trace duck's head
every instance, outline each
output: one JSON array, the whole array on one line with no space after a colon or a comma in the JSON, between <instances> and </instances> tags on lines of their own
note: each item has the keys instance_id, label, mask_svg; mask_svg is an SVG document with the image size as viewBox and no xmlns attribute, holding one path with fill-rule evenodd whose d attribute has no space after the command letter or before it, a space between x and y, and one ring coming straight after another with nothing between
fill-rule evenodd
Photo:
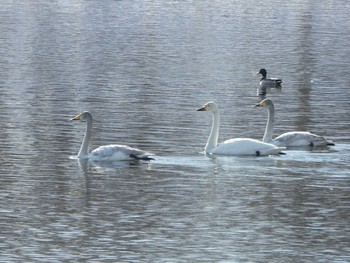
<instances>
[{"instance_id":1,"label":"duck's head","mask_svg":"<svg viewBox=\"0 0 350 263\"><path fill-rule=\"evenodd\" d=\"M257 74L261 74L265 79L267 75L267 73L266 69L262 68L262 70L261 68Z\"/></svg>"}]
</instances>

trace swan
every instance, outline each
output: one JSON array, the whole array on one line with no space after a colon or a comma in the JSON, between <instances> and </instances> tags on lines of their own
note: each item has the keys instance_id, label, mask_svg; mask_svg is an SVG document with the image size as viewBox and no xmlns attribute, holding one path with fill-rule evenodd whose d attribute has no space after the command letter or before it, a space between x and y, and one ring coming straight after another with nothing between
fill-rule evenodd
<instances>
[{"instance_id":1,"label":"swan","mask_svg":"<svg viewBox=\"0 0 350 263\"><path fill-rule=\"evenodd\" d=\"M226 155L244 155L263 156L282 153L280 152L286 148L284 147L276 147L275 145L263 142L258 140L247 138L240 138L230 139L225 141L219 145L218 144L220 117L219 109L216 103L211 101L207 103L196 111L207 111L212 112L213 116L213 120L210 134L207 142L205 148L205 152L209 154Z\"/></svg>"},{"instance_id":2,"label":"swan","mask_svg":"<svg viewBox=\"0 0 350 263\"><path fill-rule=\"evenodd\" d=\"M266 69L262 68L257 74L261 74L262 75L262 79L260 81L260 87L279 87L281 86L282 80L277 78L267 78L267 73Z\"/></svg>"},{"instance_id":3,"label":"swan","mask_svg":"<svg viewBox=\"0 0 350 263\"><path fill-rule=\"evenodd\" d=\"M78 158L84 159L88 159L96 161L116 161L139 160L153 160L153 158L149 157L149 154L142 150L124 145L108 145L99 147L95 149L89 153L89 148L92 135L92 129L93 119L91 113L87 111L84 111L70 120L73 121L82 121L87 123L86 129L83 141L78 154Z\"/></svg>"},{"instance_id":4,"label":"swan","mask_svg":"<svg viewBox=\"0 0 350 263\"><path fill-rule=\"evenodd\" d=\"M273 102L269 99L265 99L256 105L256 107L267 107L268 111L268 118L266 127L265 132L263 138L263 142L272 143L277 146L292 147L312 146L317 146L334 145L333 142L323 137L309 132L303 131L294 131L285 133L279 136L274 139L272 139L274 123L274 114L275 112Z\"/></svg>"}]
</instances>

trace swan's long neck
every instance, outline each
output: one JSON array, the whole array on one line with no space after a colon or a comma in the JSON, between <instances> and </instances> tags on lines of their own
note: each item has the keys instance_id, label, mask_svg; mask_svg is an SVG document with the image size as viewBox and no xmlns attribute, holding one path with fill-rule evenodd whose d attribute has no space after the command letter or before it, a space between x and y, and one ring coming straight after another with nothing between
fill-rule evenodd
<instances>
[{"instance_id":1,"label":"swan's long neck","mask_svg":"<svg viewBox=\"0 0 350 263\"><path fill-rule=\"evenodd\" d=\"M212 149L216 147L218 143L219 130L220 120L220 115L219 110L216 110L212 112L213 114L213 120L211 130L207 143L205 147L205 151L209 153Z\"/></svg>"},{"instance_id":2,"label":"swan's long neck","mask_svg":"<svg viewBox=\"0 0 350 263\"><path fill-rule=\"evenodd\" d=\"M263 138L263 142L267 142L268 143L272 142L273 131L274 123L274 106L273 104L269 104L267 105L268 111L268 118L266 127L265 132Z\"/></svg>"},{"instance_id":3,"label":"swan's long neck","mask_svg":"<svg viewBox=\"0 0 350 263\"><path fill-rule=\"evenodd\" d=\"M87 118L87 122L86 129L83 141L78 154L78 157L81 158L88 156L88 154L91 138L92 132L91 134L92 128L92 118Z\"/></svg>"}]
</instances>

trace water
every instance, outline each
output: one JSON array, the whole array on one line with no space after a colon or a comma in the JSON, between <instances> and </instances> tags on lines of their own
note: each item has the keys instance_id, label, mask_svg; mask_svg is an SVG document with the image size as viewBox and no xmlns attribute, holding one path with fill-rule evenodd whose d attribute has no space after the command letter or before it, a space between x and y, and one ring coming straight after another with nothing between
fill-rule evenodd
<instances>
[{"instance_id":1,"label":"water","mask_svg":"<svg viewBox=\"0 0 350 263\"><path fill-rule=\"evenodd\" d=\"M2 1L0 9L0 92L1 126L0 147L1 155L0 178L0 261L9 262L350 262L349 196L350 184L349 94L350 30L347 26L349 3L345 1L246 1L238 3L234 1L73 1ZM283 78L282 90L270 89L267 96L273 100L277 111L275 135L292 130L308 130L328 137L336 142L336 147L307 150L290 150L286 155L260 158L236 157L208 158L202 154L211 124L211 115L196 111L205 101L214 100L220 105L222 119L220 140L236 137L262 138L268 112L254 106L259 99L257 92L259 78L255 74L262 67L267 68L269 76ZM85 126L81 123L71 123L69 119L84 110L89 110L95 118L92 148L111 143L124 143L156 154L156 160L148 163L83 164L74 157L79 149Z\"/></svg>"}]
</instances>

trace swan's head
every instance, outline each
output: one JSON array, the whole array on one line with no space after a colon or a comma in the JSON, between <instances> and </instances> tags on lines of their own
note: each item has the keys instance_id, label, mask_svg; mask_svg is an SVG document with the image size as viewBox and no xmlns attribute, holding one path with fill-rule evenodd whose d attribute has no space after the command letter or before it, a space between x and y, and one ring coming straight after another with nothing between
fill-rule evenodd
<instances>
[{"instance_id":1,"label":"swan's head","mask_svg":"<svg viewBox=\"0 0 350 263\"><path fill-rule=\"evenodd\" d=\"M85 121L90 120L92 119L92 115L87 111L85 111L72 118L71 121Z\"/></svg>"},{"instance_id":2,"label":"swan's head","mask_svg":"<svg viewBox=\"0 0 350 263\"><path fill-rule=\"evenodd\" d=\"M259 103L254 106L257 107L264 107L269 106L267 107L272 106L273 106L273 104L271 100L269 99L265 99Z\"/></svg>"},{"instance_id":3,"label":"swan's head","mask_svg":"<svg viewBox=\"0 0 350 263\"><path fill-rule=\"evenodd\" d=\"M267 73L266 69L263 68L261 69L260 70L257 74L261 74L262 76L266 78Z\"/></svg>"},{"instance_id":4,"label":"swan's head","mask_svg":"<svg viewBox=\"0 0 350 263\"><path fill-rule=\"evenodd\" d=\"M207 111L216 112L218 111L218 107L216 103L212 101L209 102L205 104L200 108L196 111Z\"/></svg>"}]
</instances>

